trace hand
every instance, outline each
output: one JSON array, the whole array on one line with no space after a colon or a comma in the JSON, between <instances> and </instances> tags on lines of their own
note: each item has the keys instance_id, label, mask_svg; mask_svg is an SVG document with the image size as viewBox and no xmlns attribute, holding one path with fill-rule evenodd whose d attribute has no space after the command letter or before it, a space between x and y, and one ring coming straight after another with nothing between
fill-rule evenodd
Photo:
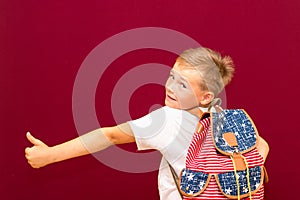
<instances>
[{"instance_id":1,"label":"hand","mask_svg":"<svg viewBox=\"0 0 300 200\"><path fill-rule=\"evenodd\" d=\"M28 131L26 135L27 139L34 145L31 147L27 147L25 150L25 156L28 161L29 164L34 168L39 168L51 163L51 156L50 151L51 149L46 144L39 140L35 138L34 138Z\"/></svg>"}]
</instances>

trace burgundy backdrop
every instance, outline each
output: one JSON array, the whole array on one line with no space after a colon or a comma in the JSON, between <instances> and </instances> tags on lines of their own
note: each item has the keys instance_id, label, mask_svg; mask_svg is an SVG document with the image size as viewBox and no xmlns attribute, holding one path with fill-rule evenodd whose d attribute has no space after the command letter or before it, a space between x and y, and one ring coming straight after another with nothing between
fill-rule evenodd
<instances>
[{"instance_id":1,"label":"burgundy backdrop","mask_svg":"<svg viewBox=\"0 0 300 200\"><path fill-rule=\"evenodd\" d=\"M298 188L299 171L297 169L297 150L299 146L297 124L299 119L297 101L299 96L298 55L300 44L299 40L300 28L300 1L294 0L286 1L272 0L242 0L210 1L206 0L188 1L161 1L157 0L147 1L73 1L1 0L0 5L0 89L1 93L0 108L1 144L0 199L10 200L17 199L120 199L144 199L149 200L158 199L157 182L157 171L140 174L132 174L118 171L105 166L92 156L86 156L51 165L37 170L30 167L24 157L24 148L30 145L24 136L27 130L50 145L57 144L78 136L72 116L72 91L75 78L81 63L91 50L104 40L115 34L130 29L141 27L163 27L181 32L193 38L203 45L232 56L236 65L235 78L226 90L228 108L245 108L254 119L260 133L269 143L271 150L266 164L269 173L270 181L266 186L266 199L294 199ZM110 109L110 96L115 83L127 70L143 63L156 62L172 66L175 56L160 50L147 49L129 53L120 57L109 68L99 83L96 99L97 115L102 126L115 125ZM134 118L147 113L151 104L163 103L164 93L163 88L156 85L147 85L136 91L132 97L129 110ZM126 145L127 151L135 151L135 145Z\"/></svg>"}]
</instances>

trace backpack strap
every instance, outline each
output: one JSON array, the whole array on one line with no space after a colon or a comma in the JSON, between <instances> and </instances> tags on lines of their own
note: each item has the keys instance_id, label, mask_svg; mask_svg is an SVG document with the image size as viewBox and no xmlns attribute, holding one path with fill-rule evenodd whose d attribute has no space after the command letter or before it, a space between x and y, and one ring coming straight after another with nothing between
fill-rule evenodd
<instances>
[{"instance_id":1,"label":"backpack strap","mask_svg":"<svg viewBox=\"0 0 300 200\"><path fill-rule=\"evenodd\" d=\"M173 179L176 186L177 190L179 193L181 197L182 200L183 198L183 196L181 192L180 191L179 185L178 182L179 179L177 174L176 173L174 169L168 161L166 160L169 166Z\"/></svg>"},{"instance_id":2,"label":"backpack strap","mask_svg":"<svg viewBox=\"0 0 300 200\"><path fill-rule=\"evenodd\" d=\"M210 104L208 108L208 112L210 112L212 107L214 107L217 111L218 112L222 111L223 110L220 105L222 104L222 100L219 98L214 98Z\"/></svg>"}]
</instances>

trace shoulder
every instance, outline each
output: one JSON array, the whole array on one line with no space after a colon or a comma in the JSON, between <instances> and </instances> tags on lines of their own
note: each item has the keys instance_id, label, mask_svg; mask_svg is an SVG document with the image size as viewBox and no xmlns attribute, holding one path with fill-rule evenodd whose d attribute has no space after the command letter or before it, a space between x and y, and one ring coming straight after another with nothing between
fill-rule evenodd
<instances>
[{"instance_id":1,"label":"shoulder","mask_svg":"<svg viewBox=\"0 0 300 200\"><path fill-rule=\"evenodd\" d=\"M173 129L182 129L182 126L186 128L191 126L192 130L199 119L188 112L184 110L182 110L171 108L167 106L164 106L138 119L128 122L134 132L141 132L145 133L146 132L158 133L163 131L167 131Z\"/></svg>"},{"instance_id":2,"label":"shoulder","mask_svg":"<svg viewBox=\"0 0 300 200\"><path fill-rule=\"evenodd\" d=\"M140 118L133 120L129 122L132 125L134 125L142 127L146 127L153 123L158 122L164 122L178 118L182 115L182 111L177 109L171 108L167 106L165 106L153 111L146 115Z\"/></svg>"}]
</instances>

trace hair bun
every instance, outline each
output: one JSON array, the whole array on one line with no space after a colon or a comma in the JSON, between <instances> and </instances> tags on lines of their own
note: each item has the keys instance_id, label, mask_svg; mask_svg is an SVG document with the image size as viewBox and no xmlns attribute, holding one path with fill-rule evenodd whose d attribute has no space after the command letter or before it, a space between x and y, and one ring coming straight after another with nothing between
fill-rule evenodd
<instances>
[{"instance_id":1,"label":"hair bun","mask_svg":"<svg viewBox=\"0 0 300 200\"><path fill-rule=\"evenodd\" d=\"M224 85L227 85L231 80L233 76L234 70L235 70L233 61L231 57L230 56L226 56L222 57L223 56L219 53L208 48L206 48L210 54L211 57L214 62L218 67L223 80Z\"/></svg>"}]
</instances>

